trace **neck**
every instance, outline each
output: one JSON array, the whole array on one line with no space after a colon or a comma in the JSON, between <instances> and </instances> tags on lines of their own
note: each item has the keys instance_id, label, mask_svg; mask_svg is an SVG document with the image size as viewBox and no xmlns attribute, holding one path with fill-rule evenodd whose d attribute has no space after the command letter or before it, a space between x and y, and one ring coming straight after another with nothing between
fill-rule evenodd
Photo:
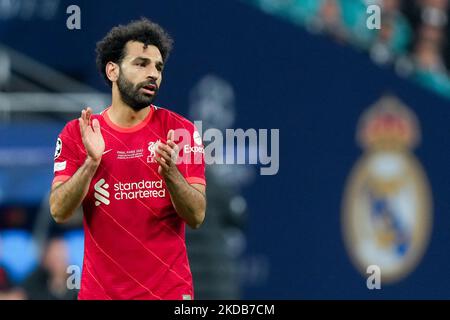
<instances>
[{"instance_id":1,"label":"neck","mask_svg":"<svg viewBox=\"0 0 450 320\"><path fill-rule=\"evenodd\" d=\"M147 107L140 110L136 111L122 101L119 93L117 91L119 90L113 90L112 105L108 111L108 115L111 121L115 124L122 127L132 127L138 124L145 119L150 111L150 107Z\"/></svg>"}]
</instances>

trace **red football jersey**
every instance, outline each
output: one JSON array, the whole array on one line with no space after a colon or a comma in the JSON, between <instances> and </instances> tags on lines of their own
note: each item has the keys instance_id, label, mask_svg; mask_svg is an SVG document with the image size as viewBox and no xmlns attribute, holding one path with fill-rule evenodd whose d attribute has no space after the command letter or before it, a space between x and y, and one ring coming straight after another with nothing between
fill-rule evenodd
<instances>
[{"instance_id":1,"label":"red football jersey","mask_svg":"<svg viewBox=\"0 0 450 320\"><path fill-rule=\"evenodd\" d=\"M180 148L178 168L189 184L205 184L205 170L203 146L200 135L192 123L174 112L151 105L147 118L133 128L123 128L112 123L108 116L109 107L99 115L92 115L99 120L105 144L105 150L100 164L91 182L88 193L83 202L85 243L81 285L79 299L193 299L193 286L185 242L185 222L177 213L172 204L170 195L163 179L158 173L158 164L155 160L155 143L159 141L166 142L167 134L170 129L174 129L176 133L174 140ZM55 177L53 182L68 180L86 160L86 152L82 142L78 119L69 122L60 133L57 143L54 168Z\"/></svg>"}]
</instances>

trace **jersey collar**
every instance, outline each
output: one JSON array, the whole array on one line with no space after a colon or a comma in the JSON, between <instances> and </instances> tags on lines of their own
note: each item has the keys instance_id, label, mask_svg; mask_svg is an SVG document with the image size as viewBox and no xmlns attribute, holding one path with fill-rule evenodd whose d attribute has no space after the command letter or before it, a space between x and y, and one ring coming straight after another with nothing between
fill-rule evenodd
<instances>
[{"instance_id":1,"label":"jersey collar","mask_svg":"<svg viewBox=\"0 0 450 320\"><path fill-rule=\"evenodd\" d=\"M103 117L108 126L109 126L115 130L124 133L130 133L135 132L141 129L147 125L150 121L154 112L155 107L152 105L150 105L150 111L144 120L134 126L130 127L122 127L113 123L109 117L108 112L111 107L111 106L104 110L101 114Z\"/></svg>"}]
</instances>

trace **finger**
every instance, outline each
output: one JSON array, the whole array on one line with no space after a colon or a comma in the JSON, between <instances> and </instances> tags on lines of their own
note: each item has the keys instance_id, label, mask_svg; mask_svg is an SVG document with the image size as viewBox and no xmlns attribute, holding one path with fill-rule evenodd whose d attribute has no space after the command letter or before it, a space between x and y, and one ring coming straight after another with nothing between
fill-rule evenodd
<instances>
[{"instance_id":1,"label":"finger","mask_svg":"<svg viewBox=\"0 0 450 320\"><path fill-rule=\"evenodd\" d=\"M160 158L162 158L168 163L172 162L172 158L170 154L167 151L159 149L156 149L156 151Z\"/></svg>"},{"instance_id":2,"label":"finger","mask_svg":"<svg viewBox=\"0 0 450 320\"><path fill-rule=\"evenodd\" d=\"M81 116L79 119L78 117L79 123L80 131L83 136L84 130L84 126L83 121Z\"/></svg>"},{"instance_id":3,"label":"finger","mask_svg":"<svg viewBox=\"0 0 450 320\"><path fill-rule=\"evenodd\" d=\"M158 162L159 163L165 164L167 165L166 161L163 157L162 155L158 154L157 155L156 153L155 158Z\"/></svg>"},{"instance_id":4,"label":"finger","mask_svg":"<svg viewBox=\"0 0 450 320\"><path fill-rule=\"evenodd\" d=\"M92 123L93 131L98 134L101 134L101 129L98 119L93 119Z\"/></svg>"},{"instance_id":5,"label":"finger","mask_svg":"<svg viewBox=\"0 0 450 320\"><path fill-rule=\"evenodd\" d=\"M84 132L86 127L85 120L84 121L85 117L84 110L83 110L79 119L79 123L81 132L83 133Z\"/></svg>"},{"instance_id":6,"label":"finger","mask_svg":"<svg viewBox=\"0 0 450 320\"><path fill-rule=\"evenodd\" d=\"M81 120L80 121L80 127L81 135L83 138L88 134L92 134L94 132L91 126L86 125L85 121Z\"/></svg>"},{"instance_id":7,"label":"finger","mask_svg":"<svg viewBox=\"0 0 450 320\"><path fill-rule=\"evenodd\" d=\"M156 155L155 159L160 166L165 170L168 170L169 168L169 167L165 161L165 160L157 156Z\"/></svg>"},{"instance_id":8,"label":"finger","mask_svg":"<svg viewBox=\"0 0 450 320\"><path fill-rule=\"evenodd\" d=\"M174 149L170 147L167 145L161 145L161 149L160 150L164 152L169 158L170 156L171 162L175 163L178 155L178 148L175 144L175 148Z\"/></svg>"},{"instance_id":9,"label":"finger","mask_svg":"<svg viewBox=\"0 0 450 320\"><path fill-rule=\"evenodd\" d=\"M175 143L172 141L168 141L167 145L176 153L178 153L179 149L179 146Z\"/></svg>"},{"instance_id":10,"label":"finger","mask_svg":"<svg viewBox=\"0 0 450 320\"><path fill-rule=\"evenodd\" d=\"M87 125L91 126L89 125L93 124L91 123L92 109L88 107L86 109L86 115Z\"/></svg>"},{"instance_id":11,"label":"finger","mask_svg":"<svg viewBox=\"0 0 450 320\"><path fill-rule=\"evenodd\" d=\"M158 153L162 155L169 165L176 164L177 164L177 160L179 155L178 150L178 146L175 145L175 149L173 149L166 145L163 145L161 149L156 149Z\"/></svg>"},{"instance_id":12,"label":"finger","mask_svg":"<svg viewBox=\"0 0 450 320\"><path fill-rule=\"evenodd\" d=\"M83 109L81 114L82 122L83 120L83 125L86 126L88 125L87 114L86 109Z\"/></svg>"},{"instance_id":13,"label":"finger","mask_svg":"<svg viewBox=\"0 0 450 320\"><path fill-rule=\"evenodd\" d=\"M174 130L172 129L170 129L167 136L167 141L170 142L168 141L173 141L174 139Z\"/></svg>"},{"instance_id":14,"label":"finger","mask_svg":"<svg viewBox=\"0 0 450 320\"><path fill-rule=\"evenodd\" d=\"M163 163L167 164L167 161L166 160L161 154L157 153L155 158L160 160Z\"/></svg>"},{"instance_id":15,"label":"finger","mask_svg":"<svg viewBox=\"0 0 450 320\"><path fill-rule=\"evenodd\" d=\"M173 153L174 150L168 145L164 144L161 143L160 145L159 143L156 149L159 149L164 151L168 153L169 155Z\"/></svg>"}]
</instances>

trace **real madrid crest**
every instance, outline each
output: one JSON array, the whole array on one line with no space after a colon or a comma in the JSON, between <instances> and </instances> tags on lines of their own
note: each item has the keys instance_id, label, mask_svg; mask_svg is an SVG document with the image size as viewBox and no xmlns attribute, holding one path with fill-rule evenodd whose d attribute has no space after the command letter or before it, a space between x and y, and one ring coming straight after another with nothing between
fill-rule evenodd
<instances>
[{"instance_id":1,"label":"real madrid crest","mask_svg":"<svg viewBox=\"0 0 450 320\"><path fill-rule=\"evenodd\" d=\"M392 283L400 280L412 272L420 261L428 244L432 226L432 208L430 188L422 167L412 152L414 147L418 145L420 140L420 129L415 115L395 97L387 96L382 98L365 112L360 120L357 131L357 140L365 152L353 168L347 183L343 201L342 214L342 229L345 244L354 266L365 276L368 265L376 265L381 269L381 283Z\"/></svg>"}]
</instances>

